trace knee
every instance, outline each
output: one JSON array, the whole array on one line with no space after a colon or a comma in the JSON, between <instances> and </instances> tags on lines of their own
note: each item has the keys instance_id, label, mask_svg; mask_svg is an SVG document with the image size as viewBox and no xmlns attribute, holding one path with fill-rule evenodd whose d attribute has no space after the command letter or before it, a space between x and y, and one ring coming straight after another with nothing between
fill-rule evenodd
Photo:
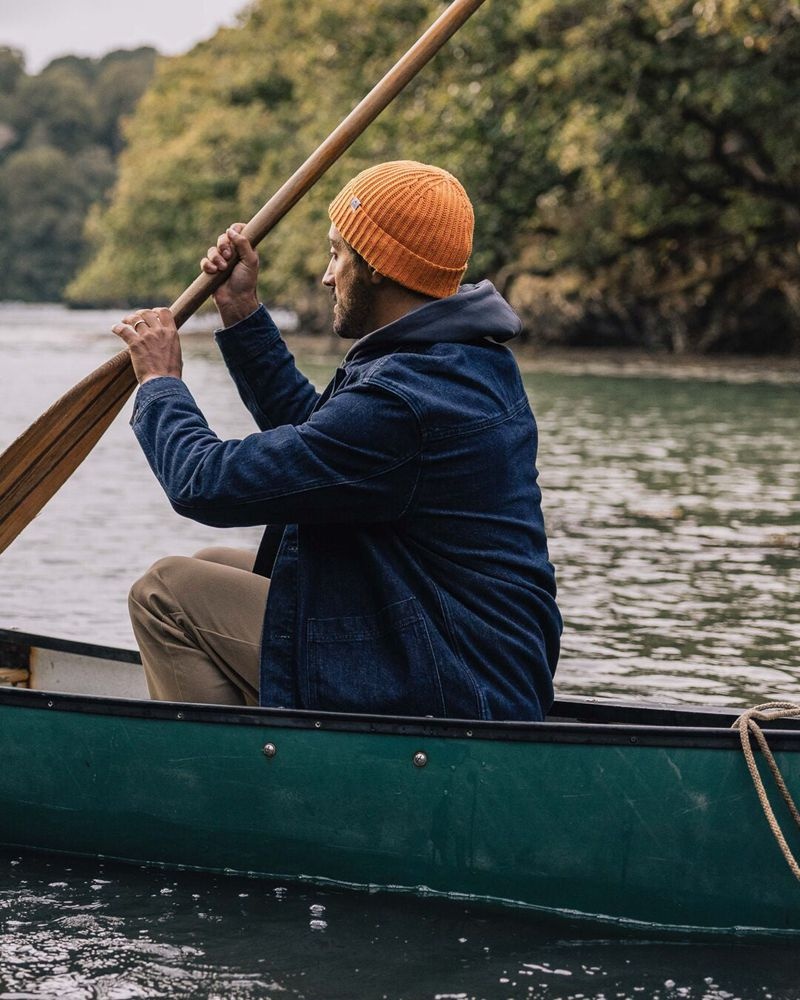
<instances>
[{"instance_id":1,"label":"knee","mask_svg":"<svg viewBox=\"0 0 800 1000\"><path fill-rule=\"evenodd\" d=\"M155 610L173 605L175 591L180 589L182 579L191 579L190 567L191 559L181 556L171 556L157 560L130 588L128 602L132 614L137 607Z\"/></svg>"}]
</instances>

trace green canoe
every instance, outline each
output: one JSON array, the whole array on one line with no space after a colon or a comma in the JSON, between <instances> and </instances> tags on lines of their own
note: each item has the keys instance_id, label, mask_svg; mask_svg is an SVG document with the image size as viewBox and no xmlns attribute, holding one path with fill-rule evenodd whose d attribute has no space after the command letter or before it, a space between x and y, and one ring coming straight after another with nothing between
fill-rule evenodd
<instances>
[{"instance_id":1,"label":"green canoe","mask_svg":"<svg viewBox=\"0 0 800 1000\"><path fill-rule=\"evenodd\" d=\"M136 862L445 897L527 908L564 918L679 931L800 935L800 884L787 865L761 809L732 723L739 712L574 699L558 701L547 723L494 723L153 703L146 699L136 653L0 630L0 845ZM800 791L800 726L782 721L767 728L770 745L790 790ZM789 810L777 799L775 813L788 834Z\"/></svg>"}]
</instances>

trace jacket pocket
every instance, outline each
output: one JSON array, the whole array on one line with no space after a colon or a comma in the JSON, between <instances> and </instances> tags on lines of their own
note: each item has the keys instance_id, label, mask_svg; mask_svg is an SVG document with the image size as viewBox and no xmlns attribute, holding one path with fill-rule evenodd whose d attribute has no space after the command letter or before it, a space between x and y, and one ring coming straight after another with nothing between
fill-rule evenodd
<instances>
[{"instance_id":1,"label":"jacket pocket","mask_svg":"<svg viewBox=\"0 0 800 1000\"><path fill-rule=\"evenodd\" d=\"M444 703L441 684L426 622L418 601L414 597L388 605L373 615L307 620L307 660L310 707L323 710L415 715L444 715Z\"/></svg>"}]
</instances>

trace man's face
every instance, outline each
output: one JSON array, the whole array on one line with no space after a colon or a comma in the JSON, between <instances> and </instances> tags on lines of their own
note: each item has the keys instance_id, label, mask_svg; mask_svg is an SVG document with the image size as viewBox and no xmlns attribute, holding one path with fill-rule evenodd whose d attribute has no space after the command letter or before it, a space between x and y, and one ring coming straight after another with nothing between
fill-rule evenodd
<instances>
[{"instance_id":1,"label":"man's face","mask_svg":"<svg viewBox=\"0 0 800 1000\"><path fill-rule=\"evenodd\" d=\"M343 240L336 227L332 225L329 232L330 258L322 283L332 291L334 303L333 330L336 335L345 339L359 339L373 329L372 318L375 287L370 280L370 274L365 264Z\"/></svg>"}]
</instances>

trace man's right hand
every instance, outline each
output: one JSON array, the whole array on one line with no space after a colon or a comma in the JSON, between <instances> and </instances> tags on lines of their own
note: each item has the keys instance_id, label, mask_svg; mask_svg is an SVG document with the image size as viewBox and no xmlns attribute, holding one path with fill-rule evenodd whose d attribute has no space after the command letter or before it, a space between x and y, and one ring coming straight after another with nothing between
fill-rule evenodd
<instances>
[{"instance_id":1,"label":"man's right hand","mask_svg":"<svg viewBox=\"0 0 800 1000\"><path fill-rule=\"evenodd\" d=\"M216 245L211 247L201 262L201 271L210 275L228 270L234 255L238 253L238 260L225 281L213 295L223 326L228 327L247 317L258 308L257 283L259 259L248 238L242 234L245 223L234 223L218 239Z\"/></svg>"}]
</instances>

